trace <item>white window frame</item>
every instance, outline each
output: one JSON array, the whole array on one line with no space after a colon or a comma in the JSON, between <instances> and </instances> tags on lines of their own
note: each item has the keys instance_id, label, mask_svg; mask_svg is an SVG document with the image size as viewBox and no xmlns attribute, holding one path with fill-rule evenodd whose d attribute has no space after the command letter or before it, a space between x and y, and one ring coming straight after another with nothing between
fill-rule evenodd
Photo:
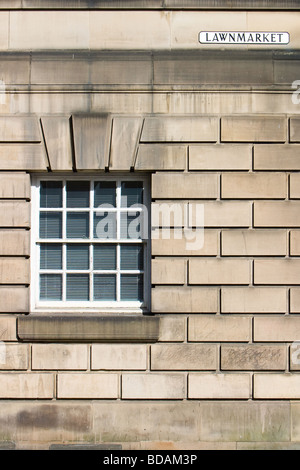
<instances>
[{"instance_id":1,"label":"white window frame","mask_svg":"<svg viewBox=\"0 0 300 470\"><path fill-rule=\"evenodd\" d=\"M31 262L30 309L31 313L49 312L92 313L96 312L105 313L142 313L150 311L150 297L151 237L150 204L151 204L149 175L120 173L112 174L105 173L97 174L65 174L61 173L55 174L42 174L32 175L31 226ZM66 238L66 214L67 210L65 202L62 209L51 209L56 212L63 211L63 239L39 239L40 191L40 181L63 181L63 198L66 194L65 187L67 181L118 181L143 181L144 197L143 205L147 208L148 220L147 239L120 239L119 227L116 239L94 239L91 227L91 219L96 209L92 206L94 198L90 197L90 207L81 211L89 211L90 223L90 240L74 239ZM143 288L144 296L143 301L70 301L65 300L59 301L43 301L39 300L40 292L40 254L39 243L59 243L63 245L63 271L63 276L66 276L66 243L82 243L91 245L95 243L110 243L117 246L117 283L120 278L120 268L119 264L120 256L120 244L127 243L133 244L142 243L144 247L144 269L139 272L143 272ZM120 190L117 189L117 206L116 211L119 223L121 210L120 204ZM91 256L92 251L90 248L90 266L93 266ZM76 269L71 271L76 275ZM74 208L75 212L80 210Z\"/></svg>"}]
</instances>

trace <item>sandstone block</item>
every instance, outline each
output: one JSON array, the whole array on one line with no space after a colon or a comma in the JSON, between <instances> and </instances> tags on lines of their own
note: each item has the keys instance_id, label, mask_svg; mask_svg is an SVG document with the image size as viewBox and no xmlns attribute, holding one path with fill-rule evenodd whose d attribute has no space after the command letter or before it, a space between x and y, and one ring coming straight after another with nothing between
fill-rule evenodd
<instances>
[{"instance_id":1,"label":"sandstone block","mask_svg":"<svg viewBox=\"0 0 300 470\"><path fill-rule=\"evenodd\" d=\"M238 145L224 144L206 145L189 145L189 170L250 170L252 167L252 149L250 145Z\"/></svg>"},{"instance_id":2,"label":"sandstone block","mask_svg":"<svg viewBox=\"0 0 300 470\"><path fill-rule=\"evenodd\" d=\"M96 370L144 370L147 368L147 357L148 357L146 345L124 344L119 344L115 345L111 344L93 344L91 351L91 369Z\"/></svg>"},{"instance_id":3,"label":"sandstone block","mask_svg":"<svg viewBox=\"0 0 300 470\"><path fill-rule=\"evenodd\" d=\"M19 198L25 198L30 199L30 195L31 191L30 186L30 175L25 173L16 173L18 172L12 173L4 172L0 174L0 198L14 199Z\"/></svg>"},{"instance_id":4,"label":"sandstone block","mask_svg":"<svg viewBox=\"0 0 300 470\"><path fill-rule=\"evenodd\" d=\"M284 256L287 252L287 238L285 230L223 230L221 238L222 242L222 256Z\"/></svg>"},{"instance_id":5,"label":"sandstone block","mask_svg":"<svg viewBox=\"0 0 300 470\"><path fill-rule=\"evenodd\" d=\"M296 259L274 259L270 260L254 260L254 284L273 284L277 285L294 284L300 284L300 260Z\"/></svg>"},{"instance_id":6,"label":"sandstone block","mask_svg":"<svg viewBox=\"0 0 300 470\"><path fill-rule=\"evenodd\" d=\"M188 378L188 398L193 399L250 399L251 384L250 375L248 374L231 374L199 373L201 374L191 373Z\"/></svg>"},{"instance_id":7,"label":"sandstone block","mask_svg":"<svg viewBox=\"0 0 300 470\"><path fill-rule=\"evenodd\" d=\"M186 391L185 378L184 374L160 373L162 374L154 373L147 374L122 374L122 398L125 399L182 399L186 397Z\"/></svg>"},{"instance_id":8,"label":"sandstone block","mask_svg":"<svg viewBox=\"0 0 300 470\"><path fill-rule=\"evenodd\" d=\"M217 315L203 315L197 316L190 316L188 320L188 341L195 342L248 342L251 338L251 319L248 317L238 316L240 317L232 317Z\"/></svg>"},{"instance_id":9,"label":"sandstone block","mask_svg":"<svg viewBox=\"0 0 300 470\"><path fill-rule=\"evenodd\" d=\"M224 199L283 199L287 197L287 179L285 173L267 173L223 173L221 179L221 197Z\"/></svg>"},{"instance_id":10,"label":"sandstone block","mask_svg":"<svg viewBox=\"0 0 300 470\"><path fill-rule=\"evenodd\" d=\"M187 344L177 344L173 345L157 344L151 346L151 370L215 370L217 366L217 345Z\"/></svg>"},{"instance_id":11,"label":"sandstone block","mask_svg":"<svg viewBox=\"0 0 300 470\"><path fill-rule=\"evenodd\" d=\"M29 284L30 280L30 268L29 259L18 257L10 258L6 257L2 257L0 260L0 284Z\"/></svg>"},{"instance_id":12,"label":"sandstone block","mask_svg":"<svg viewBox=\"0 0 300 470\"><path fill-rule=\"evenodd\" d=\"M4 343L0 342L0 370L25 370L28 368L29 362L28 345L24 344L16 344ZM1 336L1 342L3 340Z\"/></svg>"},{"instance_id":13,"label":"sandstone block","mask_svg":"<svg viewBox=\"0 0 300 470\"><path fill-rule=\"evenodd\" d=\"M194 116L188 117L165 116L161 117L149 117L145 118L144 126L141 138L141 142L216 142L218 138L218 119L214 117Z\"/></svg>"},{"instance_id":14,"label":"sandstone block","mask_svg":"<svg viewBox=\"0 0 300 470\"><path fill-rule=\"evenodd\" d=\"M258 201L254 203L254 227L300 227L300 201Z\"/></svg>"},{"instance_id":15,"label":"sandstone block","mask_svg":"<svg viewBox=\"0 0 300 470\"><path fill-rule=\"evenodd\" d=\"M36 117L32 116L10 116L12 115L5 116L1 115L0 118L0 142L5 143L10 142L14 142L18 143L23 142L37 142L37 143L41 142L41 133L38 121Z\"/></svg>"},{"instance_id":16,"label":"sandstone block","mask_svg":"<svg viewBox=\"0 0 300 470\"><path fill-rule=\"evenodd\" d=\"M21 230L15 229L11 230L8 229L4 230L0 230L0 256L29 256L30 252L30 232L27 230Z\"/></svg>"},{"instance_id":17,"label":"sandstone block","mask_svg":"<svg viewBox=\"0 0 300 470\"><path fill-rule=\"evenodd\" d=\"M101 399L108 398L115 399L119 397L119 379L117 374L97 373L63 373L58 374L57 391L57 398L69 398L78 399L82 398L97 399Z\"/></svg>"},{"instance_id":18,"label":"sandstone block","mask_svg":"<svg viewBox=\"0 0 300 470\"><path fill-rule=\"evenodd\" d=\"M186 273L187 269L186 266L186 262L184 259L172 258L158 258L152 260L151 265L151 280L152 284L184 284L186 280Z\"/></svg>"},{"instance_id":19,"label":"sandstone block","mask_svg":"<svg viewBox=\"0 0 300 470\"><path fill-rule=\"evenodd\" d=\"M29 313L29 290L27 287L13 286L15 287L7 286L0 286L0 297L1 301L0 306L0 312L7 313Z\"/></svg>"},{"instance_id":20,"label":"sandstone block","mask_svg":"<svg viewBox=\"0 0 300 470\"><path fill-rule=\"evenodd\" d=\"M4 202L0 201L0 227L22 227L26 228L30 227L30 203L26 202Z\"/></svg>"},{"instance_id":21,"label":"sandstone block","mask_svg":"<svg viewBox=\"0 0 300 470\"><path fill-rule=\"evenodd\" d=\"M192 258L189 262L189 284L202 284L206 285L217 284L250 284L250 265L248 260L210 259L200 259Z\"/></svg>"},{"instance_id":22,"label":"sandstone block","mask_svg":"<svg viewBox=\"0 0 300 470\"><path fill-rule=\"evenodd\" d=\"M135 170L145 171L174 170L182 170L186 169L187 151L187 146L181 146L161 144L145 144L147 145L140 144L138 150L135 166Z\"/></svg>"},{"instance_id":23,"label":"sandstone block","mask_svg":"<svg viewBox=\"0 0 300 470\"><path fill-rule=\"evenodd\" d=\"M255 342L292 342L300 340L300 318L297 316L291 316L287 316L273 317L264 318L266 317L254 318L253 337Z\"/></svg>"},{"instance_id":24,"label":"sandstone block","mask_svg":"<svg viewBox=\"0 0 300 470\"><path fill-rule=\"evenodd\" d=\"M300 164L299 153L300 145L287 145L289 144L282 145L280 144L276 145L268 144L263 145L254 145L254 170L300 170Z\"/></svg>"},{"instance_id":25,"label":"sandstone block","mask_svg":"<svg viewBox=\"0 0 300 470\"><path fill-rule=\"evenodd\" d=\"M51 374L27 373L0 373L0 397L8 399L49 399L53 398L54 388L54 376Z\"/></svg>"},{"instance_id":26,"label":"sandstone block","mask_svg":"<svg viewBox=\"0 0 300 470\"><path fill-rule=\"evenodd\" d=\"M152 309L153 313L216 313L218 306L218 288L194 287L167 287L159 286L152 289Z\"/></svg>"},{"instance_id":27,"label":"sandstone block","mask_svg":"<svg viewBox=\"0 0 300 470\"><path fill-rule=\"evenodd\" d=\"M88 368L88 349L86 345L74 344L32 344L32 370L83 370Z\"/></svg>"},{"instance_id":28,"label":"sandstone block","mask_svg":"<svg viewBox=\"0 0 300 470\"><path fill-rule=\"evenodd\" d=\"M169 173L166 172L162 173L157 173L152 176L152 197L159 199L167 198L176 199L213 199L218 197L219 188L218 175L210 174L180 173Z\"/></svg>"},{"instance_id":29,"label":"sandstone block","mask_svg":"<svg viewBox=\"0 0 300 470\"><path fill-rule=\"evenodd\" d=\"M45 149L43 144L19 144L4 144L0 145L0 170L14 170L47 171L48 163Z\"/></svg>"},{"instance_id":30,"label":"sandstone block","mask_svg":"<svg viewBox=\"0 0 300 470\"><path fill-rule=\"evenodd\" d=\"M287 124L285 118L282 116L229 116L221 118L221 140L224 142L286 142L286 128Z\"/></svg>"},{"instance_id":31,"label":"sandstone block","mask_svg":"<svg viewBox=\"0 0 300 470\"><path fill-rule=\"evenodd\" d=\"M300 399L300 374L261 374L254 374L254 398L259 399Z\"/></svg>"},{"instance_id":32,"label":"sandstone block","mask_svg":"<svg viewBox=\"0 0 300 470\"><path fill-rule=\"evenodd\" d=\"M233 346L221 345L221 370L285 370L286 366L286 347L279 345L273 346L267 345L243 345Z\"/></svg>"},{"instance_id":33,"label":"sandstone block","mask_svg":"<svg viewBox=\"0 0 300 470\"><path fill-rule=\"evenodd\" d=\"M159 334L158 341L165 342L184 342L186 335L186 327L187 319L182 315L173 315L169 314L166 316L161 316L160 321Z\"/></svg>"},{"instance_id":34,"label":"sandstone block","mask_svg":"<svg viewBox=\"0 0 300 470\"><path fill-rule=\"evenodd\" d=\"M287 291L285 288L251 287L244 288L228 287L224 287L221 291L221 309L222 313L285 313L287 308Z\"/></svg>"}]
</instances>

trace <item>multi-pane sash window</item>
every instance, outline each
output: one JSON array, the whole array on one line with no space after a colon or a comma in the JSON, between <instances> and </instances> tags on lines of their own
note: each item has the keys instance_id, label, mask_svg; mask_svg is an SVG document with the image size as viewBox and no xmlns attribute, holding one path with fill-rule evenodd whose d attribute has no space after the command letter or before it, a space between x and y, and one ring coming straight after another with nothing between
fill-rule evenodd
<instances>
[{"instance_id":1,"label":"multi-pane sash window","mask_svg":"<svg viewBox=\"0 0 300 470\"><path fill-rule=\"evenodd\" d=\"M40 178L35 187L35 195L38 205L38 223L35 246L37 257L38 287L35 297L35 306L58 306L63 304L67 306L121 306L144 307L147 302L148 254L148 232L147 187L145 178L81 178L54 179Z\"/></svg>"}]
</instances>

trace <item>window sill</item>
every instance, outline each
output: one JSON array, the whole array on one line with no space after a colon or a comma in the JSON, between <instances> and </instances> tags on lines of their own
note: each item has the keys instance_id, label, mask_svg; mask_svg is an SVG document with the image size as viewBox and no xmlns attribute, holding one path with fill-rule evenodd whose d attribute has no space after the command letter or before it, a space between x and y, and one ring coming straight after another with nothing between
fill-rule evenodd
<instances>
[{"instance_id":1,"label":"window sill","mask_svg":"<svg viewBox=\"0 0 300 470\"><path fill-rule=\"evenodd\" d=\"M20 341L29 342L126 342L157 342L159 334L159 317L138 315L125 315L84 314L82 315L57 313L55 314L36 314L25 316L19 316L17 320L17 335Z\"/></svg>"}]
</instances>

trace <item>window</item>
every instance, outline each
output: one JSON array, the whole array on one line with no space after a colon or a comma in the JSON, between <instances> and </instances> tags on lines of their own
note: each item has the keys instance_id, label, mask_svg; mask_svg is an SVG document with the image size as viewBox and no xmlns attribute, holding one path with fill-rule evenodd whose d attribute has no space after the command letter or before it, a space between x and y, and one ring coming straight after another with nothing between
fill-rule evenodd
<instances>
[{"instance_id":1,"label":"window","mask_svg":"<svg viewBox=\"0 0 300 470\"><path fill-rule=\"evenodd\" d=\"M91 178L79 176L62 178L36 178L33 187L33 269L32 296L33 310L66 307L75 308L145 308L149 307L148 295L149 267L150 262L148 232L148 186L146 178L114 177L109 176Z\"/></svg>"}]
</instances>

